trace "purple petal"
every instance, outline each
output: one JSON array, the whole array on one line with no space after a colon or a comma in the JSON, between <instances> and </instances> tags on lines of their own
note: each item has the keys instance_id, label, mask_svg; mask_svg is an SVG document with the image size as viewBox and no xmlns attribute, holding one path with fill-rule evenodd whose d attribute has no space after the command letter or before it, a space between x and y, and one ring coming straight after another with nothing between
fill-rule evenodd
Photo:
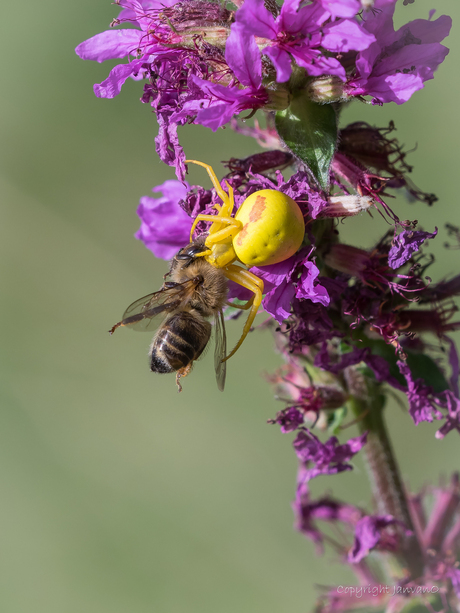
<instances>
[{"instance_id":1,"label":"purple petal","mask_svg":"<svg viewBox=\"0 0 460 613\"><path fill-rule=\"evenodd\" d=\"M301 462L314 464L314 468L306 468L305 477L307 481L319 475L336 474L347 470L351 470L352 466L348 463L354 455L360 451L366 442L367 438L367 433L352 439L344 444L339 444L337 437L331 437L326 443L322 443L313 433L306 429L301 429L293 443L296 454Z\"/></svg>"},{"instance_id":2,"label":"purple petal","mask_svg":"<svg viewBox=\"0 0 460 613\"><path fill-rule=\"evenodd\" d=\"M393 244L389 252L388 259L388 263L394 270L402 266L412 257L413 253L418 251L425 240L434 238L437 234L437 228L434 229L436 230L432 233L421 231L405 230L395 237Z\"/></svg>"},{"instance_id":3,"label":"purple petal","mask_svg":"<svg viewBox=\"0 0 460 613\"><path fill-rule=\"evenodd\" d=\"M279 47L275 46L268 46L263 49L263 53L270 58L276 70L277 76L277 82L282 83L287 82L291 76L292 68L292 61L290 55L286 51Z\"/></svg>"},{"instance_id":4,"label":"purple petal","mask_svg":"<svg viewBox=\"0 0 460 613\"><path fill-rule=\"evenodd\" d=\"M108 30L94 36L78 45L75 50L80 59L93 60L100 62L110 59L124 58L130 54L135 55L140 43L141 38L144 34L140 31L135 29L121 29L117 30Z\"/></svg>"},{"instance_id":5,"label":"purple petal","mask_svg":"<svg viewBox=\"0 0 460 613\"><path fill-rule=\"evenodd\" d=\"M273 15L266 9L263 0L245 0L241 8L236 12L235 17L236 23L240 24L248 34L270 39L276 38L278 31Z\"/></svg>"},{"instance_id":6,"label":"purple petal","mask_svg":"<svg viewBox=\"0 0 460 613\"><path fill-rule=\"evenodd\" d=\"M451 376L449 382L451 388L456 396L460 397L459 385L460 371L460 364L459 357L455 342L451 339L447 338L450 345L449 354L449 362L451 369Z\"/></svg>"},{"instance_id":7,"label":"purple petal","mask_svg":"<svg viewBox=\"0 0 460 613\"><path fill-rule=\"evenodd\" d=\"M228 64L242 84L250 86L255 89L259 88L261 84L262 66L260 52L253 35L248 34L239 23L232 25L230 34L226 43L225 56Z\"/></svg>"},{"instance_id":8,"label":"purple petal","mask_svg":"<svg viewBox=\"0 0 460 613\"><path fill-rule=\"evenodd\" d=\"M435 435L437 439L442 439L451 431L455 429L460 433L460 399L453 394L450 390L447 390L438 395L439 405L447 408L448 412L447 416L445 417L446 421L442 427L437 431Z\"/></svg>"},{"instance_id":9,"label":"purple petal","mask_svg":"<svg viewBox=\"0 0 460 613\"><path fill-rule=\"evenodd\" d=\"M250 89L240 89L237 87L228 87L202 79L192 74L190 78L194 85L195 85L207 94L217 99L217 102L221 102L234 103L243 100L249 99L252 92Z\"/></svg>"},{"instance_id":10,"label":"purple petal","mask_svg":"<svg viewBox=\"0 0 460 613\"><path fill-rule=\"evenodd\" d=\"M393 75L397 71L411 71L415 65L415 71L422 71L422 75L425 80L432 78L432 74L445 58L450 50L438 43L424 45L408 45L389 55L375 66L371 76ZM429 69L429 73L425 74L426 69Z\"/></svg>"},{"instance_id":11,"label":"purple petal","mask_svg":"<svg viewBox=\"0 0 460 613\"><path fill-rule=\"evenodd\" d=\"M282 433L288 433L295 430L304 423L303 415L297 408L293 407L288 407L288 408L278 412L275 419L269 423L275 423L279 424Z\"/></svg>"},{"instance_id":12,"label":"purple petal","mask_svg":"<svg viewBox=\"0 0 460 613\"><path fill-rule=\"evenodd\" d=\"M296 297L299 299L308 299L315 303L319 303L324 306L328 306L330 302L330 298L326 289L318 283L315 283L320 271L314 263L306 259L303 263L303 267L296 291Z\"/></svg>"},{"instance_id":13,"label":"purple petal","mask_svg":"<svg viewBox=\"0 0 460 613\"><path fill-rule=\"evenodd\" d=\"M349 553L348 558L351 563L358 563L369 554L370 550L376 547L380 542L384 528L396 524L400 524L392 515L376 516L366 516L359 520L356 526L355 533L355 540L352 548Z\"/></svg>"},{"instance_id":14,"label":"purple petal","mask_svg":"<svg viewBox=\"0 0 460 613\"><path fill-rule=\"evenodd\" d=\"M454 567L450 569L449 570L447 574L451 580L453 589L458 599L460 599L460 569L458 568L454 568Z\"/></svg>"},{"instance_id":15,"label":"purple petal","mask_svg":"<svg viewBox=\"0 0 460 613\"><path fill-rule=\"evenodd\" d=\"M114 67L105 81L99 84L94 85L93 89L96 96L102 98L113 98L120 93L122 85L124 84L128 77L137 72L138 72L145 60L138 60L127 64L121 64Z\"/></svg>"},{"instance_id":16,"label":"purple petal","mask_svg":"<svg viewBox=\"0 0 460 613\"><path fill-rule=\"evenodd\" d=\"M159 198L146 197L141 198L137 213L141 221L141 226L135 237L143 242L148 249L153 252L156 257L169 260L176 254L178 250L188 243L191 227L193 221L178 204L179 200L184 199L190 186L179 181L169 180L151 190L155 192L162 192L163 196Z\"/></svg>"},{"instance_id":17,"label":"purple petal","mask_svg":"<svg viewBox=\"0 0 460 613\"><path fill-rule=\"evenodd\" d=\"M172 6L180 0L130 0L125 3L121 0L119 5L127 7L118 15L119 19L127 20L138 24L144 31L148 31L151 27L153 18L151 11L154 10L160 10L166 7Z\"/></svg>"},{"instance_id":18,"label":"purple petal","mask_svg":"<svg viewBox=\"0 0 460 613\"><path fill-rule=\"evenodd\" d=\"M423 79L417 75L399 73L393 76L371 78L361 87L358 86L355 90L354 94L370 95L375 97L380 101L384 103L393 102L397 104L401 104L409 100L414 93L424 87Z\"/></svg>"},{"instance_id":19,"label":"purple petal","mask_svg":"<svg viewBox=\"0 0 460 613\"><path fill-rule=\"evenodd\" d=\"M422 379L418 379L414 380L409 367L405 362L399 360L397 363L399 370L406 380L407 388L405 391L409 404L409 412L416 426L423 421L432 422L434 417L440 420L444 415L435 407L436 401L433 395L433 391L431 387L426 385Z\"/></svg>"},{"instance_id":20,"label":"purple petal","mask_svg":"<svg viewBox=\"0 0 460 613\"><path fill-rule=\"evenodd\" d=\"M316 3L302 7L299 11L299 6L302 0L285 0L281 8L281 13L277 20L279 31L285 31L291 34L295 34L299 33L308 34L319 32L319 27L329 18L329 12L325 10L321 5Z\"/></svg>"},{"instance_id":21,"label":"purple petal","mask_svg":"<svg viewBox=\"0 0 460 613\"><path fill-rule=\"evenodd\" d=\"M298 256L296 254L285 260L274 265L265 266L260 268L256 267L252 267L249 271L263 279L266 291L270 291L280 286L289 276L291 272L295 267L298 261Z\"/></svg>"},{"instance_id":22,"label":"purple petal","mask_svg":"<svg viewBox=\"0 0 460 613\"><path fill-rule=\"evenodd\" d=\"M434 21L419 19L413 21L401 27L396 33L396 37L401 38L408 29L414 38L420 39L422 44L439 43L449 34L452 24L452 20L449 16L443 15Z\"/></svg>"},{"instance_id":23,"label":"purple petal","mask_svg":"<svg viewBox=\"0 0 460 613\"><path fill-rule=\"evenodd\" d=\"M375 37L372 33L368 33L364 28L354 21L350 20L343 20L329 25L324 28L324 36L322 40L322 46L331 51L340 52L347 52L351 50L361 51L367 48L376 41Z\"/></svg>"},{"instance_id":24,"label":"purple petal","mask_svg":"<svg viewBox=\"0 0 460 613\"><path fill-rule=\"evenodd\" d=\"M214 103L207 108L200 110L196 118L195 123L198 123L215 131L230 121L232 118L238 111L237 105L233 105L226 102L221 103Z\"/></svg>"},{"instance_id":25,"label":"purple petal","mask_svg":"<svg viewBox=\"0 0 460 613\"><path fill-rule=\"evenodd\" d=\"M346 74L344 68L337 59L323 56L319 50L309 48L306 44L302 44L297 47L291 47L290 52L294 57L298 65L304 67L309 75L320 76L324 74L329 74L337 76L344 81L346 80Z\"/></svg>"},{"instance_id":26,"label":"purple petal","mask_svg":"<svg viewBox=\"0 0 460 613\"><path fill-rule=\"evenodd\" d=\"M159 127L159 132L155 139L155 149L162 161L171 166L175 166L176 170L176 175L180 181L184 181L185 177L185 161L186 157L182 147L179 142L177 130L179 124L171 119L167 114L159 112L157 115L157 119Z\"/></svg>"},{"instance_id":27,"label":"purple petal","mask_svg":"<svg viewBox=\"0 0 460 613\"><path fill-rule=\"evenodd\" d=\"M280 323L281 323L289 317L291 310L291 305L295 295L295 289L292 283L285 281L283 281L280 285L268 292L264 298L262 304L265 311L271 315Z\"/></svg>"},{"instance_id":28,"label":"purple petal","mask_svg":"<svg viewBox=\"0 0 460 613\"><path fill-rule=\"evenodd\" d=\"M361 9L361 5L359 0L319 0L324 9L328 11L333 18L338 17L352 17L356 15Z\"/></svg>"}]
</instances>

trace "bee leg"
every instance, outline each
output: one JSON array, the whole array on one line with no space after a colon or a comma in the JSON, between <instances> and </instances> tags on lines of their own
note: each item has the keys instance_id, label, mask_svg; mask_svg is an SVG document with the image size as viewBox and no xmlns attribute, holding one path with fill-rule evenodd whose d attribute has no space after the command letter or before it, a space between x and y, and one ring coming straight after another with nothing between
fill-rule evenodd
<instances>
[{"instance_id":1,"label":"bee leg","mask_svg":"<svg viewBox=\"0 0 460 613\"><path fill-rule=\"evenodd\" d=\"M193 364L192 360L188 365L178 370L176 376L176 384L178 388L178 392L182 392L182 386L180 383L180 379L188 375L192 369Z\"/></svg>"},{"instance_id":2,"label":"bee leg","mask_svg":"<svg viewBox=\"0 0 460 613\"><path fill-rule=\"evenodd\" d=\"M257 313L262 300L264 285L263 280L252 273L238 266L230 265L223 270L226 277L248 289L254 293L254 295L243 308L245 310L251 308L243 330L242 334L238 342L231 352L221 361L225 361L232 357L239 348L250 330Z\"/></svg>"},{"instance_id":3,"label":"bee leg","mask_svg":"<svg viewBox=\"0 0 460 613\"><path fill-rule=\"evenodd\" d=\"M121 321L117 323L109 330L109 334L112 335L117 328L124 325L122 321Z\"/></svg>"}]
</instances>

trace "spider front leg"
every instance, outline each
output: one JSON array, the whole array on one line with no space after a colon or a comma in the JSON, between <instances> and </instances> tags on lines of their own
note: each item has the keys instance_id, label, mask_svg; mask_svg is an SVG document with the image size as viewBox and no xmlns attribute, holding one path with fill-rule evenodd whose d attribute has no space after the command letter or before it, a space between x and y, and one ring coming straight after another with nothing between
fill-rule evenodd
<instances>
[{"instance_id":1,"label":"spider front leg","mask_svg":"<svg viewBox=\"0 0 460 613\"><path fill-rule=\"evenodd\" d=\"M231 217L223 216L219 213L218 215L200 214L196 217L192 226L190 236L190 241L193 242L193 234L197 224L201 221L209 221L213 222L208 236L205 242L207 246L223 241L230 237L235 236L243 227L243 223ZM214 229L217 224L224 224L227 226L219 230Z\"/></svg>"},{"instance_id":2,"label":"spider front leg","mask_svg":"<svg viewBox=\"0 0 460 613\"><path fill-rule=\"evenodd\" d=\"M205 168L218 195L222 199L223 203L222 211L224 215L230 216L232 212L234 203L233 196L233 189L226 183L229 193L227 194L224 190L220 184L218 179L212 167L209 165L199 161L193 160L185 160L186 163L193 163L202 167Z\"/></svg>"},{"instance_id":3,"label":"spider front leg","mask_svg":"<svg viewBox=\"0 0 460 613\"><path fill-rule=\"evenodd\" d=\"M244 304L237 304L231 301L226 301L227 306L228 306L242 310L247 310L251 308L254 300L254 295Z\"/></svg>"},{"instance_id":4,"label":"spider front leg","mask_svg":"<svg viewBox=\"0 0 460 613\"><path fill-rule=\"evenodd\" d=\"M227 278L237 283L250 290L254 295L242 309L250 308L249 314L244 326L242 334L236 345L230 353L223 361L227 360L235 354L243 342L251 328L262 300L264 285L263 280L250 272L236 265L231 265L225 268L224 273Z\"/></svg>"}]
</instances>

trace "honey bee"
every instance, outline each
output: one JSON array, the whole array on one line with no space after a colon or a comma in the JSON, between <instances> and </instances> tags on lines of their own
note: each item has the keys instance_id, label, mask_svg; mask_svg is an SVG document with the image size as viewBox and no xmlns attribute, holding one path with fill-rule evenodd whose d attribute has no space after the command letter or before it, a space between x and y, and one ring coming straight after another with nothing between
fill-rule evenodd
<instances>
[{"instance_id":1,"label":"honey bee","mask_svg":"<svg viewBox=\"0 0 460 613\"><path fill-rule=\"evenodd\" d=\"M233 217L234 201L234 190L226 181L227 193L221 186L211 166L195 160L185 160L205 168L222 203L213 205L218 213L197 215L191 225L190 244L179 251L173 259L162 288L158 291L134 302L125 312L122 320L112 327L111 334L120 326L131 326L136 329L148 330L157 314L168 314L154 336L149 352L151 371L161 373L176 372L176 382L181 392L180 378L186 376L209 342L212 327L208 319L214 317L216 342L215 365L218 387L222 391L225 383L226 361L236 353L249 332L262 302L264 287L264 281L248 269L255 266L265 266L286 260L300 249L305 233L305 224L302 212L294 200L278 190L266 189L254 192L246 198ZM222 308L227 305L249 312L240 338L230 353L226 356L226 340ZM235 282L250 291L252 295L244 305L227 302L227 280ZM206 235L193 239L195 228L200 221L211 222Z\"/></svg>"},{"instance_id":2,"label":"honey bee","mask_svg":"<svg viewBox=\"0 0 460 613\"><path fill-rule=\"evenodd\" d=\"M152 372L161 373L176 372L176 382L179 391L183 391L179 380L191 371L194 361L201 356L211 337L212 326L208 319L214 317L215 341L215 350L214 363L218 388L223 392L226 375L226 337L223 314L223 310L227 300L227 280L222 269L215 267L204 258L196 255L206 250L204 242L196 241L181 249L173 258L170 269L160 290L137 300L128 307L123 315L123 319L110 329L111 335L119 326L129 326L137 330L152 330L157 316L167 314L155 333L149 350L150 368Z\"/></svg>"}]
</instances>

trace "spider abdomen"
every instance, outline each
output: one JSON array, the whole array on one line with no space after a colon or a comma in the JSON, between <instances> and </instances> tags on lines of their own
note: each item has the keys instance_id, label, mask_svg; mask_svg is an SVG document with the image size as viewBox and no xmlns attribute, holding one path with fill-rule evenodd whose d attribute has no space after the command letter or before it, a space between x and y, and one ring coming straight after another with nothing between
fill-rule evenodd
<instances>
[{"instance_id":1,"label":"spider abdomen","mask_svg":"<svg viewBox=\"0 0 460 613\"><path fill-rule=\"evenodd\" d=\"M234 218L243 223L243 227L233 239L233 247L238 259L249 267L275 264L285 260L297 252L301 245L305 234L305 222L301 211L298 205L292 198L281 192L267 189L256 192L249 196L240 207Z\"/></svg>"}]
</instances>

